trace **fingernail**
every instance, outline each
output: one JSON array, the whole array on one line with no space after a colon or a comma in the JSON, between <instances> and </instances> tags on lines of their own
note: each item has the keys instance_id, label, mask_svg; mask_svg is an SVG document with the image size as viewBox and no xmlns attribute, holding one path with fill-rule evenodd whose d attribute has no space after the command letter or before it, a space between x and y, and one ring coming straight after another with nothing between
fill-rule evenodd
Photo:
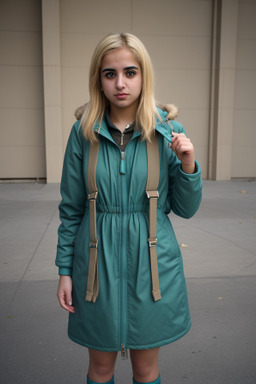
<instances>
[{"instance_id":1,"label":"fingernail","mask_svg":"<svg viewBox=\"0 0 256 384\"><path fill-rule=\"evenodd\" d=\"M71 306L72 304L71 300L68 304Z\"/></svg>"}]
</instances>

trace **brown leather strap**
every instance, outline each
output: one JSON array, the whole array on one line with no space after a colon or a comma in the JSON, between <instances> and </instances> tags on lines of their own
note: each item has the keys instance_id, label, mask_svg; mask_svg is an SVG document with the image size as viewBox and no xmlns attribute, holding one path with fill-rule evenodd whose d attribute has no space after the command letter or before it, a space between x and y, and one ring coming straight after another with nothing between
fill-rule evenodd
<instances>
[{"instance_id":1,"label":"brown leather strap","mask_svg":"<svg viewBox=\"0 0 256 384\"><path fill-rule=\"evenodd\" d=\"M152 294L155 302L161 299L161 294L159 284L158 266L157 257L157 200L159 196L158 190L160 168L159 167L159 149L158 136L156 132L152 139L150 143L147 139L147 143L148 171L148 176L146 188L147 197L149 198L149 236L148 243L149 241L150 261L151 266L152 288Z\"/></svg>"},{"instance_id":2,"label":"brown leather strap","mask_svg":"<svg viewBox=\"0 0 256 384\"><path fill-rule=\"evenodd\" d=\"M85 300L91 302L95 302L98 296L99 290L98 267L98 243L96 225L96 201L98 193L96 182L96 173L97 161L99 149L99 142L94 144L90 144L89 152L88 171L88 183L89 193L88 197L89 201L89 207L90 229L90 254L88 275L87 288Z\"/></svg>"}]
</instances>

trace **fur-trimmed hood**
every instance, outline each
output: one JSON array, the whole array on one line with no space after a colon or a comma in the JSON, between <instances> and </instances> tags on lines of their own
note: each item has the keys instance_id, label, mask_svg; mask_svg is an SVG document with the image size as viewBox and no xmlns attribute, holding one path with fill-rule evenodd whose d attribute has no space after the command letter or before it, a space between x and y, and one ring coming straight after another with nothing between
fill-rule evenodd
<instances>
[{"instance_id":1,"label":"fur-trimmed hood","mask_svg":"<svg viewBox=\"0 0 256 384\"><path fill-rule=\"evenodd\" d=\"M161 105L163 104L157 104L157 107L168 113L166 117L167 120L173 120L177 117L178 113L178 108L173 104L167 104ZM87 104L87 103L79 107L75 110L74 114L77 120L80 120L86 108Z\"/></svg>"}]
</instances>

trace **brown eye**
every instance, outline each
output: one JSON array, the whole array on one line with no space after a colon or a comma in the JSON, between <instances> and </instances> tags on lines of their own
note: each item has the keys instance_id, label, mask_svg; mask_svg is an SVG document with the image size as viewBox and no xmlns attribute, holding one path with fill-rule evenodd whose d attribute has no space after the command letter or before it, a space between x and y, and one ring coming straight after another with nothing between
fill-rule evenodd
<instances>
[{"instance_id":1,"label":"brown eye","mask_svg":"<svg viewBox=\"0 0 256 384\"><path fill-rule=\"evenodd\" d=\"M105 75L105 77L110 79L115 77L115 73L113 72L107 72Z\"/></svg>"},{"instance_id":2,"label":"brown eye","mask_svg":"<svg viewBox=\"0 0 256 384\"><path fill-rule=\"evenodd\" d=\"M129 70L129 72L128 70L126 74L127 76L128 77L132 77L137 73L133 70Z\"/></svg>"}]
</instances>

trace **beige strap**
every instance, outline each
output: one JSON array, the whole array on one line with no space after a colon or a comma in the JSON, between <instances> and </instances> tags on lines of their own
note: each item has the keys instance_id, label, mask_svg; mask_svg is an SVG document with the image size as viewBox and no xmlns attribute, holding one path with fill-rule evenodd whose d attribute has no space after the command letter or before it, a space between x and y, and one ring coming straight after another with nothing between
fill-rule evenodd
<instances>
[{"instance_id":1,"label":"beige strap","mask_svg":"<svg viewBox=\"0 0 256 384\"><path fill-rule=\"evenodd\" d=\"M97 161L99 149L99 141L94 144L90 144L89 152L88 171L88 183L89 193L88 197L89 201L89 208L90 230L90 254L88 275L87 288L85 300L91 302L95 302L98 296L99 290L98 265L98 243L96 225L96 201L98 193L97 189L96 180L96 173Z\"/></svg>"},{"instance_id":2,"label":"beige strap","mask_svg":"<svg viewBox=\"0 0 256 384\"><path fill-rule=\"evenodd\" d=\"M159 196L158 190L157 190L159 182L159 174L160 170L159 165L159 151L158 136L156 132L150 143L147 139L147 143L148 171L148 176L146 188L147 197L149 198L149 236L148 243L149 241L150 260L151 266L152 288L152 294L155 302L161 299L161 294L159 284L158 266L157 259L157 200Z\"/></svg>"},{"instance_id":3,"label":"beige strap","mask_svg":"<svg viewBox=\"0 0 256 384\"><path fill-rule=\"evenodd\" d=\"M159 285L158 267L156 245L157 247L157 200L159 196L157 188L159 183L159 155L158 136L156 133L152 138L151 142L147 141L148 171L148 176L146 190L147 196L149 200L149 243L152 281L152 294L155 301L160 300L161 296ZM85 300L94 303L98 297L99 289L98 266L98 242L96 230L96 201L98 193L96 182L96 171L99 146L99 141L95 144L91 144L89 151L88 173L89 203L90 227L90 255L88 277L87 288Z\"/></svg>"}]
</instances>

